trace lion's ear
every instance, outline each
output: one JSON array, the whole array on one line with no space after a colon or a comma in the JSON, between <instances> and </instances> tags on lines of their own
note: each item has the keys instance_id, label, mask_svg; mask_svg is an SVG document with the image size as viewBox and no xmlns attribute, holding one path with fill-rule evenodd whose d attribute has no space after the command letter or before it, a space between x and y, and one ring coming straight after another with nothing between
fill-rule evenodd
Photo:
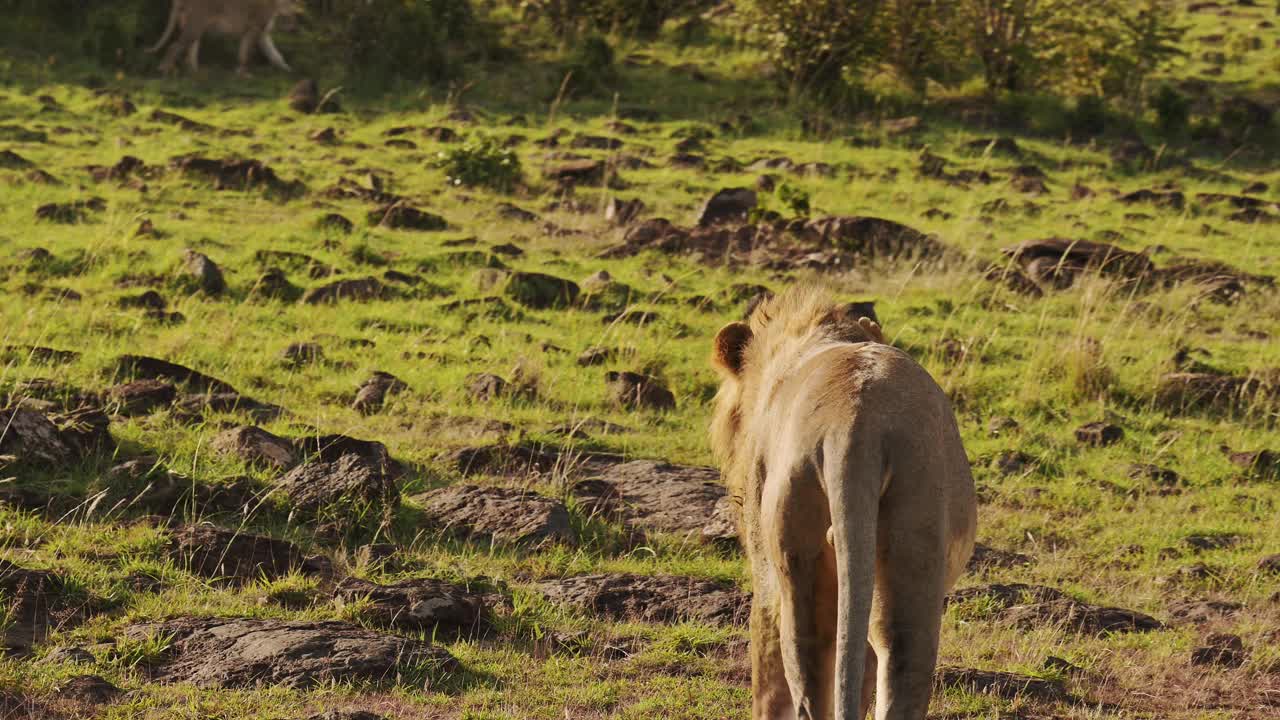
<instances>
[{"instance_id":1,"label":"lion's ear","mask_svg":"<svg viewBox=\"0 0 1280 720\"><path fill-rule=\"evenodd\" d=\"M845 316L856 321L858 318L865 317L878 324L879 321L875 311L875 301L860 301L858 302L851 302L844 306L843 311Z\"/></svg>"},{"instance_id":2,"label":"lion's ear","mask_svg":"<svg viewBox=\"0 0 1280 720\"><path fill-rule=\"evenodd\" d=\"M859 326L871 341L882 344L886 344L884 338L881 326L877 322L865 316L860 316L857 321Z\"/></svg>"},{"instance_id":3,"label":"lion's ear","mask_svg":"<svg viewBox=\"0 0 1280 720\"><path fill-rule=\"evenodd\" d=\"M740 375L742 368L745 351L753 336L749 326L741 322L733 322L723 327L718 333L715 339L712 362L719 369L735 376Z\"/></svg>"}]
</instances>

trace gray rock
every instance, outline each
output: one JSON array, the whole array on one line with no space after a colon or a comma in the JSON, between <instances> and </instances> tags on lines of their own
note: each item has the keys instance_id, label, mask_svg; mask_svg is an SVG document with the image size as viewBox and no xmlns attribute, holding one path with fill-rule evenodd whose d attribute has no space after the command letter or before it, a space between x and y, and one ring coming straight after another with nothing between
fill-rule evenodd
<instances>
[{"instance_id":1,"label":"gray rock","mask_svg":"<svg viewBox=\"0 0 1280 720\"><path fill-rule=\"evenodd\" d=\"M699 214L697 224L700 228L726 224L741 224L747 221L749 213L756 207L758 200L756 192L752 189L739 187L722 189L713 195L704 205Z\"/></svg>"},{"instance_id":2,"label":"gray rock","mask_svg":"<svg viewBox=\"0 0 1280 720\"><path fill-rule=\"evenodd\" d=\"M177 389L172 383L163 380L151 379L145 379L113 386L106 391L107 396L112 402L111 410L118 414L127 416L144 415L171 404L176 397Z\"/></svg>"},{"instance_id":3,"label":"gray rock","mask_svg":"<svg viewBox=\"0 0 1280 720\"><path fill-rule=\"evenodd\" d=\"M63 576L55 572L25 568L0 558L0 594L3 598L7 621L0 629L0 649L20 654L28 653L36 643L42 642L53 630L74 628L103 607L102 600L71 589Z\"/></svg>"},{"instance_id":4,"label":"gray rock","mask_svg":"<svg viewBox=\"0 0 1280 720\"><path fill-rule=\"evenodd\" d=\"M296 367L307 365L323 361L325 356L322 346L317 343L298 342L290 344L281 354L281 359L285 364Z\"/></svg>"},{"instance_id":5,"label":"gray rock","mask_svg":"<svg viewBox=\"0 0 1280 720\"><path fill-rule=\"evenodd\" d=\"M579 286L571 281L542 273L530 272L513 272L508 275L503 294L520 305L535 309L565 308L572 306L576 301L580 292Z\"/></svg>"},{"instance_id":6,"label":"gray rock","mask_svg":"<svg viewBox=\"0 0 1280 720\"><path fill-rule=\"evenodd\" d=\"M552 601L575 606L612 620L635 620L670 623L691 620L717 625L745 625L750 611L750 596L731 584L691 577L662 575L610 574L591 574L538 583L537 589Z\"/></svg>"},{"instance_id":7,"label":"gray rock","mask_svg":"<svg viewBox=\"0 0 1280 720\"><path fill-rule=\"evenodd\" d=\"M674 395L655 378L629 371L607 373L605 378L608 394L615 404L626 409L639 409L672 410L676 407Z\"/></svg>"},{"instance_id":8,"label":"gray rock","mask_svg":"<svg viewBox=\"0 0 1280 720\"><path fill-rule=\"evenodd\" d=\"M12 455L18 463L41 465L61 466L70 463L74 458L73 448L66 442L56 425L42 413L18 407L0 410L0 455Z\"/></svg>"},{"instance_id":9,"label":"gray rock","mask_svg":"<svg viewBox=\"0 0 1280 720\"><path fill-rule=\"evenodd\" d=\"M251 533L226 529L207 524L194 524L180 527L172 531L167 546L167 552L177 565L199 576L237 583L253 582L263 578L271 579L285 576L296 570L306 570L304 555L291 542Z\"/></svg>"},{"instance_id":10,"label":"gray rock","mask_svg":"<svg viewBox=\"0 0 1280 720\"><path fill-rule=\"evenodd\" d=\"M225 280L220 269L208 256L190 249L185 249L183 255L184 273L194 278L201 290L211 295L217 295L223 292L226 288Z\"/></svg>"},{"instance_id":11,"label":"gray rock","mask_svg":"<svg viewBox=\"0 0 1280 720\"><path fill-rule=\"evenodd\" d=\"M345 523L361 520L372 511L380 522L388 522L391 515L400 503L399 487L394 478L381 467L356 454L346 454L333 461L313 460L295 468L281 479L279 486L295 508L310 513L335 514L331 519Z\"/></svg>"},{"instance_id":12,"label":"gray rock","mask_svg":"<svg viewBox=\"0 0 1280 720\"><path fill-rule=\"evenodd\" d=\"M575 544L577 539L571 525L567 509L561 501L524 490L502 487L486 487L471 485L456 485L428 492L416 498L423 507L425 518L429 525L461 538L499 543L539 546L550 543Z\"/></svg>"},{"instance_id":13,"label":"gray rock","mask_svg":"<svg viewBox=\"0 0 1280 720\"><path fill-rule=\"evenodd\" d=\"M1027 698L1049 702L1055 702L1067 699L1067 694L1062 682L1011 673L952 667L942 667L937 670L935 683L940 687L957 689L972 693L986 694L1008 699Z\"/></svg>"},{"instance_id":14,"label":"gray rock","mask_svg":"<svg viewBox=\"0 0 1280 720\"><path fill-rule=\"evenodd\" d=\"M96 675L80 675L68 679L57 687L55 694L60 700L66 700L82 704L101 705L110 703L121 698L125 692L106 679Z\"/></svg>"},{"instance_id":15,"label":"gray rock","mask_svg":"<svg viewBox=\"0 0 1280 720\"><path fill-rule=\"evenodd\" d=\"M359 278L339 280L307 291L302 297L302 301L307 304L324 304L342 301L364 302L385 299L391 295L391 289L374 277Z\"/></svg>"},{"instance_id":16,"label":"gray rock","mask_svg":"<svg viewBox=\"0 0 1280 720\"><path fill-rule=\"evenodd\" d=\"M274 685L302 689L330 683L410 684L421 688L430 676L457 670L457 662L447 651L429 643L377 632L339 621L306 622L240 618L208 618L180 617L164 621L134 624L126 629L125 636L134 640L161 635L171 637L170 648L162 661L148 669L152 680L163 683L191 683L200 687L227 688L254 688Z\"/></svg>"},{"instance_id":17,"label":"gray rock","mask_svg":"<svg viewBox=\"0 0 1280 720\"><path fill-rule=\"evenodd\" d=\"M336 596L345 602L366 601L365 615L381 625L413 632L425 632L429 635L470 636L486 631L490 625L488 605L483 596L459 585L427 578L410 579L391 585L384 585L349 576L336 587Z\"/></svg>"},{"instance_id":18,"label":"gray rock","mask_svg":"<svg viewBox=\"0 0 1280 720\"><path fill-rule=\"evenodd\" d=\"M370 378L362 384L353 403L352 408L364 414L374 414L381 410L388 395L396 395L408 390L408 385L394 375L381 371L375 371Z\"/></svg>"},{"instance_id":19,"label":"gray rock","mask_svg":"<svg viewBox=\"0 0 1280 720\"><path fill-rule=\"evenodd\" d=\"M222 432L213 439L210 445L214 451L236 456L250 464L270 467L281 470L292 467L297 460L296 451L293 443L255 426L240 426Z\"/></svg>"},{"instance_id":20,"label":"gray rock","mask_svg":"<svg viewBox=\"0 0 1280 720\"><path fill-rule=\"evenodd\" d=\"M576 485L574 491L583 507L593 512L641 529L699 537L710 528L712 519L720 523L706 539L732 539L735 535L730 517L728 533L724 532L724 514L729 508L719 508L727 494L717 469L709 467L682 466L653 461L634 461L608 467L589 481Z\"/></svg>"},{"instance_id":21,"label":"gray rock","mask_svg":"<svg viewBox=\"0 0 1280 720\"><path fill-rule=\"evenodd\" d=\"M59 648L49 653L45 658L48 662L61 663L84 664L94 664L96 661L94 655L83 647L74 646Z\"/></svg>"}]
</instances>

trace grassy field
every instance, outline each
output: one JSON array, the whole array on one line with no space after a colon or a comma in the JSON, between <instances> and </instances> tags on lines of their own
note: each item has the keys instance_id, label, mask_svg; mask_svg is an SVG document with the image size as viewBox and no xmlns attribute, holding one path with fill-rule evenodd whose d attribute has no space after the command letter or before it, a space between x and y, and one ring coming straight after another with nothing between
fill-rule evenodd
<instances>
[{"instance_id":1,"label":"grassy field","mask_svg":"<svg viewBox=\"0 0 1280 720\"><path fill-rule=\"evenodd\" d=\"M0 408L28 407L52 417L88 404L107 409L114 449L61 462L34 462L18 440L0 445L0 586L12 606L2 623L16 629L33 602L76 608L41 620L52 632L0 659L0 712L4 717L301 718L332 710L366 710L390 718L745 718L750 671L742 626L703 621L643 622L552 602L540 584L589 572L689 576L750 589L740 554L681 534L636 533L571 492L594 451L695 466L712 464L704 434L717 381L706 360L715 330L742 315L755 290L818 281L846 300L873 300L888 338L923 364L952 397L980 492L980 543L1023 557L974 569L960 588L1019 582L1058 589L1079 602L1136 610L1163 624L1150 632L1082 632L1062 617L1020 623L988 594L950 604L943 626L941 665L1018 674L1025 685L984 691L970 682L941 682L930 717L1260 719L1280 716L1280 559L1280 441L1280 295L1265 277L1280 274L1280 151L1265 133L1239 149L1147 142L1158 154L1131 167L1113 157L1124 137L1067 142L1033 127L995 129L961 121L965 97L940 97L909 133L894 123L844 119L814 133L753 73L761 58L714 36L704 44L621 47L617 98L556 99L553 65L529 62L527 76L491 68L460 102L440 91L342 97L343 113L299 115L283 99L294 80L264 68L246 84L215 65L193 80L128 77L0 49L9 80L0 95L0 371ZM165 679L173 636L130 632L143 622L184 616L342 622L443 645L457 664L373 680L326 680L313 687L211 687ZM754 187L763 173L809 194L812 216L876 216L923 231L947 248L941 257L870 258L851 250L839 270L807 270L802 262L759 263L759 253L611 252L640 221L659 217L692 228L703 203L721 188ZM305 513L278 489L285 473L219 450L213 438L246 424L295 440L337 433L383 443L403 470L391 516ZM1227 15L1192 13L1187 55L1171 79L1204 83L1207 98L1238 94L1276 105L1273 14L1242 6ZM464 483L523 488L563 502L576 541L531 545L452 536L425 522L423 493ZM1166 283L1084 269L1066 287L1024 292L990 278L985 264L1014 268L1001 249L1053 237L1109 243L1165 267L1222 262L1211 278ZM348 576L383 584L433 577L493 595L492 629L459 637L387 626L365 600L340 600L333 585ZM294 542L301 554L326 557L333 570L226 581L195 571L169 543L176 526L202 522ZM185 385L150 409L126 408L108 389L136 378L119 360L130 353L179 362L286 412L254 414L244 405L220 407ZM452 185L437 159L454 145L422 131L436 126L510 143L524 166L523 182L507 194ZM513 270L578 281L605 270L615 282L599 302L536 308L507 293ZM555 467L464 475L456 451L487 445L545 448ZM675 409L626 408L611 400L606 371L642 371L672 391ZM225 188L170 162L183 155L260 160L283 181L274 192L260 171ZM1178 371L1238 380L1245 388L1223 402L1169 402L1161 380ZM447 220L445 230L391 229L369 218L383 192ZM298 298L337 279L378 278L378 297L314 304ZM608 176L567 190L547 175L575 155L605 161ZM354 409L358 388L379 370L404 382L379 410ZM187 248L213 259L226 282L218 292L187 272ZM1123 438L1098 447L1077 439L1076 428L1101 420L1123 429ZM488 401L468 391L473 373L498 374L515 390ZM56 592L2 584L16 569L54 572ZM1239 636L1241 653L1193 664L1216 633ZM620 226L605 215L611 199L644 201L638 219ZM970 145L997 136L1016 140L1018 158ZM131 480L118 465L152 457L161 469ZM1180 206L1128 196L1143 189L1183 193ZM271 298L264 273L278 268L295 289ZM1205 193L1259 198L1252 216ZM91 673L124 692L77 693ZM621 139L613 150L574 147L589 135ZM1043 188L1014 184L1028 165L1043 172ZM782 238L785 249L833 253L840 249ZM624 309L654 313L643 325L610 318ZM601 366L578 362L589 347L613 351ZM759 191L763 207L790 216L778 194ZM286 359L296 343L313 343L322 356ZM319 222L333 212L353 221L349 233ZM1202 57L1225 41L1224 73ZM1263 49L1202 36L1262 37ZM703 157L702 169L670 162L679 151ZM1207 601L1205 617L1185 619L1179 608ZM253 501L218 505L216 488ZM179 490L155 500L161 475ZM1239 292L1221 292L1224 275L1239 281Z\"/></svg>"}]
</instances>

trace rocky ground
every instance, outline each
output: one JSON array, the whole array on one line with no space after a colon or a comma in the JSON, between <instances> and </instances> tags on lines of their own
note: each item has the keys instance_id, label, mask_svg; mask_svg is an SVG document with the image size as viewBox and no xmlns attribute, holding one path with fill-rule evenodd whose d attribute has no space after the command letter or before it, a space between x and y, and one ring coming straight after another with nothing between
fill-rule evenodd
<instances>
[{"instance_id":1,"label":"rocky ground","mask_svg":"<svg viewBox=\"0 0 1280 720\"><path fill-rule=\"evenodd\" d=\"M1110 137L1074 144L947 117L896 117L819 134L753 120L750 94L696 117L665 113L662 96L597 112L591 103L531 111L439 104L389 110L375 102L317 109L276 77L248 86L131 80L75 82L33 71L0 93L0 595L4 602L0 718L308 718L745 717L749 581L704 436L716 380L706 361L713 332L767 294L799 281L825 282L844 298L872 303L890 339L927 367L953 398L980 491L980 549L947 606L934 718L1273 718L1280 714L1280 343L1280 173L1266 145L1225 154ZM517 151L525 172L510 193L454 185L438 165L439 153L485 135ZM780 187L803 190L812 208L801 216ZM1259 22L1243 9L1227 22Z\"/></svg>"}]
</instances>

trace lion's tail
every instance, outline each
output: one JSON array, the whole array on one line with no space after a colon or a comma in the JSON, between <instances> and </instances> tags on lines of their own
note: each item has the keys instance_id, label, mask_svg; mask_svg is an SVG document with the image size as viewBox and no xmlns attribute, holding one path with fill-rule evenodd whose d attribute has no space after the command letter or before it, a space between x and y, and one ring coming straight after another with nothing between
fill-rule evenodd
<instances>
[{"instance_id":1,"label":"lion's tail","mask_svg":"<svg viewBox=\"0 0 1280 720\"><path fill-rule=\"evenodd\" d=\"M835 720L858 720L864 678L869 621L875 578L875 560L879 498L883 483L885 466L880 439L855 428L853 432L838 440L827 440L823 471L832 524L830 535L835 553L838 588L834 714Z\"/></svg>"},{"instance_id":2,"label":"lion's tail","mask_svg":"<svg viewBox=\"0 0 1280 720\"><path fill-rule=\"evenodd\" d=\"M179 23L180 7L181 0L174 0L165 30L157 43L145 52L156 53L166 44L174 33Z\"/></svg>"}]
</instances>

